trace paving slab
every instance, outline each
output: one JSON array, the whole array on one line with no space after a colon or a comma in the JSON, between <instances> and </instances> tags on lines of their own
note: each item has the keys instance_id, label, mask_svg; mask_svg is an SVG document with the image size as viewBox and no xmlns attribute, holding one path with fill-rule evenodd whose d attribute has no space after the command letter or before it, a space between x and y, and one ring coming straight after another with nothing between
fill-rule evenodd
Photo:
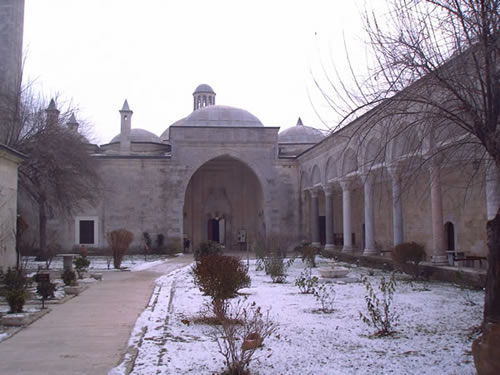
<instances>
[{"instance_id":1,"label":"paving slab","mask_svg":"<svg viewBox=\"0 0 500 375\"><path fill-rule=\"evenodd\" d=\"M118 364L127 348L128 340L137 318L147 305L154 288L154 281L159 277L192 262L192 255L184 255L169 260L165 263L144 271L134 272L103 272L103 281L92 285L80 295L61 305L51 305L51 312L27 327L12 337L0 343L0 375L34 375L107 374L109 370Z\"/></svg>"}]
</instances>

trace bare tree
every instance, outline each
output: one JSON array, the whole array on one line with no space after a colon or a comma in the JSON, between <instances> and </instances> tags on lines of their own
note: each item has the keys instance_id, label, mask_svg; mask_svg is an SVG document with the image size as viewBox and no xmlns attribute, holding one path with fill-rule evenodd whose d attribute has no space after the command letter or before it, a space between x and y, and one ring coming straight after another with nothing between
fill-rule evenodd
<instances>
[{"instance_id":1,"label":"bare tree","mask_svg":"<svg viewBox=\"0 0 500 375\"><path fill-rule=\"evenodd\" d=\"M353 120L359 125L346 134L361 143L367 139L370 132L377 132L382 140L378 152L380 158L385 158L387 145L396 138L406 138L406 154L418 155L419 165L449 160L484 161L495 175L500 170L500 0L387 0L388 12L381 14L368 11L364 14L365 28L368 36L372 62L367 72L358 72L351 63L352 80L339 75L330 77L329 86L317 84L328 103L343 119L339 127ZM487 223L488 249L488 265L483 324L500 319L500 214L497 210L495 217Z\"/></svg>"},{"instance_id":2,"label":"bare tree","mask_svg":"<svg viewBox=\"0 0 500 375\"><path fill-rule=\"evenodd\" d=\"M39 243L41 251L45 253L47 246L47 218L56 213L69 213L73 209L93 200L98 189L99 179L90 152L90 146L88 142L78 131L78 125L69 110L61 114L57 108L53 99L47 108L42 99L36 97L27 89L20 94L20 98L4 98L0 117L6 120L2 124L2 140L9 146L29 156L19 168L19 185L20 191L27 194L35 203L38 208L39 220Z\"/></svg>"}]
</instances>

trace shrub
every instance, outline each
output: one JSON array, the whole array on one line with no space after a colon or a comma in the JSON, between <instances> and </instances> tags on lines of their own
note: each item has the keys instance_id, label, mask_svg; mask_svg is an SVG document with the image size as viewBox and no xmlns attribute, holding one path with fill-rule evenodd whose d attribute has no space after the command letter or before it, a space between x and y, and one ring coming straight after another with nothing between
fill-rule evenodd
<instances>
[{"instance_id":1,"label":"shrub","mask_svg":"<svg viewBox=\"0 0 500 375\"><path fill-rule=\"evenodd\" d=\"M134 237L130 231L123 229L119 229L113 231L106 234L107 240L112 252L114 268L119 269L121 265L124 255L132 242Z\"/></svg>"},{"instance_id":2,"label":"shrub","mask_svg":"<svg viewBox=\"0 0 500 375\"><path fill-rule=\"evenodd\" d=\"M284 258L276 253L269 257L266 258L264 264L266 274L270 275L273 283L286 283L286 278L288 274L288 268L292 265L295 260L295 257L291 257L288 261L285 262Z\"/></svg>"},{"instance_id":3,"label":"shrub","mask_svg":"<svg viewBox=\"0 0 500 375\"><path fill-rule=\"evenodd\" d=\"M214 336L218 346L219 352L223 357L227 370L222 374L233 375L239 375L250 374L248 367L254 354L259 347L261 347L265 339L271 336L277 329L278 325L269 318L269 311L264 315L260 307L256 306L255 302L251 304L247 304L245 300L239 301L233 305L228 304L224 309L226 315L221 318L221 325L215 328Z\"/></svg>"},{"instance_id":4,"label":"shrub","mask_svg":"<svg viewBox=\"0 0 500 375\"><path fill-rule=\"evenodd\" d=\"M205 242L201 242L199 246L194 252L194 256L195 260L199 260L201 258L205 256L214 255L218 255L222 253L222 248L220 244L216 242L212 241L209 241Z\"/></svg>"},{"instance_id":5,"label":"shrub","mask_svg":"<svg viewBox=\"0 0 500 375\"><path fill-rule=\"evenodd\" d=\"M61 278L66 286L72 286L76 285L76 274L74 271L67 269L68 270L64 270L61 274Z\"/></svg>"},{"instance_id":6,"label":"shrub","mask_svg":"<svg viewBox=\"0 0 500 375\"><path fill-rule=\"evenodd\" d=\"M366 288L367 292L365 299L367 305L368 315L365 315L360 312L360 317L363 322L369 326L372 326L376 329L375 336L387 336L393 334L393 327L396 323L398 319L398 314L393 311L393 305L392 307L393 298L396 288L395 274L393 272L389 280L382 277L379 285L379 289L382 294L381 300L375 292L371 284L366 276L361 279Z\"/></svg>"},{"instance_id":7,"label":"shrub","mask_svg":"<svg viewBox=\"0 0 500 375\"><path fill-rule=\"evenodd\" d=\"M27 297L27 288L29 284L29 280L25 276L21 269L11 269L9 268L4 276L4 280L6 292L6 298L10 308L10 313L19 313L23 311L24 304Z\"/></svg>"},{"instance_id":8,"label":"shrub","mask_svg":"<svg viewBox=\"0 0 500 375\"><path fill-rule=\"evenodd\" d=\"M416 277L418 277L418 264L425 259L425 253L424 246L413 242L409 242L400 244L395 247L392 252L392 258L394 263L398 269L404 272L414 275Z\"/></svg>"},{"instance_id":9,"label":"shrub","mask_svg":"<svg viewBox=\"0 0 500 375\"><path fill-rule=\"evenodd\" d=\"M321 284L313 289L313 294L316 299L321 305L320 311L324 313L330 313L334 311L333 306L336 296L336 292L332 284Z\"/></svg>"},{"instance_id":10,"label":"shrub","mask_svg":"<svg viewBox=\"0 0 500 375\"><path fill-rule=\"evenodd\" d=\"M316 262L315 258L318 253L318 248L316 248L310 245L306 245L306 246L301 247L301 256L302 262L306 262L306 264L310 267L315 268L316 266Z\"/></svg>"},{"instance_id":11,"label":"shrub","mask_svg":"<svg viewBox=\"0 0 500 375\"><path fill-rule=\"evenodd\" d=\"M59 253L60 253L62 248L60 244L54 243L52 243L47 246L45 261L47 270L49 269L55 255Z\"/></svg>"},{"instance_id":12,"label":"shrub","mask_svg":"<svg viewBox=\"0 0 500 375\"><path fill-rule=\"evenodd\" d=\"M239 258L230 256L216 255L208 255L200 258L195 264L192 269L192 273L195 283L203 293L210 296L214 302L223 301L236 295L237 291L244 287L250 286L250 277L248 276L247 269Z\"/></svg>"},{"instance_id":13,"label":"shrub","mask_svg":"<svg viewBox=\"0 0 500 375\"><path fill-rule=\"evenodd\" d=\"M90 264L90 261L85 257L81 256L77 258L76 258L73 263L74 263L77 274L79 279L82 279L83 277L84 272L86 272Z\"/></svg>"},{"instance_id":14,"label":"shrub","mask_svg":"<svg viewBox=\"0 0 500 375\"><path fill-rule=\"evenodd\" d=\"M306 268L301 274L295 281L295 285L297 286L302 294L313 294L315 290L318 285L319 280L317 276L312 276L312 273L310 268Z\"/></svg>"}]
</instances>

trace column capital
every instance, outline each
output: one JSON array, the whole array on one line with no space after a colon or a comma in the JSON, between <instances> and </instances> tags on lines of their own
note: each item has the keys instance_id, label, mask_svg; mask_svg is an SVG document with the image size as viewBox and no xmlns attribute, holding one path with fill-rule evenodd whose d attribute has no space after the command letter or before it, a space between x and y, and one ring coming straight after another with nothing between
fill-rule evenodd
<instances>
[{"instance_id":1,"label":"column capital","mask_svg":"<svg viewBox=\"0 0 500 375\"><path fill-rule=\"evenodd\" d=\"M375 179L375 175L373 173L367 172L365 172L360 174L360 177L363 183L363 185L369 184L372 185Z\"/></svg>"},{"instance_id":2,"label":"column capital","mask_svg":"<svg viewBox=\"0 0 500 375\"><path fill-rule=\"evenodd\" d=\"M352 186L352 179L347 178L343 178L338 181L343 191L347 190L351 190Z\"/></svg>"},{"instance_id":3,"label":"column capital","mask_svg":"<svg viewBox=\"0 0 500 375\"><path fill-rule=\"evenodd\" d=\"M389 174L393 180L400 180L402 176L403 172L403 167L401 163L399 162L395 162L386 167Z\"/></svg>"},{"instance_id":4,"label":"column capital","mask_svg":"<svg viewBox=\"0 0 500 375\"><path fill-rule=\"evenodd\" d=\"M308 189L308 190L310 193L312 198L317 198L319 193L319 189L316 187L312 188Z\"/></svg>"},{"instance_id":5,"label":"column capital","mask_svg":"<svg viewBox=\"0 0 500 375\"><path fill-rule=\"evenodd\" d=\"M335 189L334 185L332 183L328 183L322 186L323 190L326 196L330 196L334 193Z\"/></svg>"}]
</instances>

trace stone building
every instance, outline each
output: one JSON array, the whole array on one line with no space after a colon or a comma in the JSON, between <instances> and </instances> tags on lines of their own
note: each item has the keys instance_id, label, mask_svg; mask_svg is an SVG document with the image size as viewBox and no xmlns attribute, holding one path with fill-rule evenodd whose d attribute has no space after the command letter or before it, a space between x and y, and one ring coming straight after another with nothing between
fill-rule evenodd
<instances>
[{"instance_id":1,"label":"stone building","mask_svg":"<svg viewBox=\"0 0 500 375\"><path fill-rule=\"evenodd\" d=\"M18 167L25 156L1 144L0 145L0 237L0 270L5 271L8 267L12 267L16 266L17 259L16 254L16 229L17 207L18 179Z\"/></svg>"},{"instance_id":2,"label":"stone building","mask_svg":"<svg viewBox=\"0 0 500 375\"><path fill-rule=\"evenodd\" d=\"M376 137L358 143L356 121L327 136L321 131L304 125L300 118L295 126L279 131L278 127L265 127L257 117L242 109L215 104L216 93L205 83L195 89L193 112L169 126L160 137L146 130L132 127L132 112L126 100L120 112L121 131L110 143L99 146L93 156L104 182L99 204L88 208L66 221L54 220L54 228L58 228L56 241L67 247L77 244L92 246L105 246L105 233L118 228L126 228L134 233L138 246L145 231L154 236L161 234L170 241L188 237L195 248L201 241L214 240L232 249L250 246L269 235L285 237L290 245L308 242L329 250L336 248L348 252L358 252L368 255L378 255L402 242L413 241L424 244L429 259L437 263L447 263L447 251L455 250L482 257L486 254L486 225L488 204L494 206L497 195L488 192L484 164L458 160L417 168L411 167L408 137L396 139L388 144ZM384 145L384 156L379 153L380 145Z\"/></svg>"},{"instance_id":3,"label":"stone building","mask_svg":"<svg viewBox=\"0 0 500 375\"><path fill-rule=\"evenodd\" d=\"M132 126L133 112L126 100L120 112L120 133L107 144L89 147L103 181L97 204L84 208L69 217L53 217L49 222L49 242L58 242L67 249L75 245L106 246L105 233L121 227L135 233L135 245L140 245L143 231L155 236L162 235L169 241L180 241L185 237L190 239L193 247L206 240L217 241L232 249L254 246L256 242L270 236L286 237L289 244L305 242L331 249L375 255L406 241L416 241L425 245L428 259L438 264L446 262L447 251L461 251L481 257L486 255L486 221L496 212L500 199L498 177L483 161L448 159L444 162L420 163L411 142L420 136L416 128L391 138L376 129L368 135L360 133L361 118L328 135L321 131L304 125L300 118L295 126L282 130L264 125L257 117L245 110L216 104L216 93L208 84L197 86L193 96L193 112L169 126L160 136ZM19 83L24 0L1 0L0 5L0 81L4 93ZM418 142L440 145L454 140L429 137ZM78 129L77 121L72 117L70 127ZM2 171L2 183L7 175Z\"/></svg>"}]
</instances>

